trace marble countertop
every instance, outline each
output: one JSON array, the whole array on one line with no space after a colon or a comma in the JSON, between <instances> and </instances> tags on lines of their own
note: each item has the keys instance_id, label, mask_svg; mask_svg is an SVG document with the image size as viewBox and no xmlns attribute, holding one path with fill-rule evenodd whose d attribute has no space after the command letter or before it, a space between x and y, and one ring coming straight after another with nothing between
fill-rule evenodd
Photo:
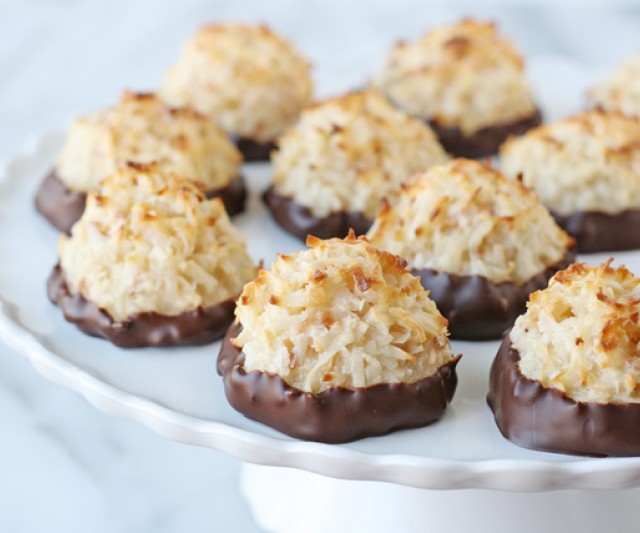
<instances>
[{"instance_id":1,"label":"marble countertop","mask_svg":"<svg viewBox=\"0 0 640 533\"><path fill-rule=\"evenodd\" d=\"M208 21L230 19L265 21L289 36L314 62L319 94L329 94L360 85L391 44L401 37L415 37L426 27L467 14L496 19L529 58L569 62L601 71L640 47L640 7L618 1L615 8L589 7L573 1L561 9L521 2L448 2L402 1L274 0L267 2L227 2L199 0L163 1L0 0L0 163L9 160L35 134L62 126L74 115L112 103L122 89L154 89L165 67L174 59L183 40L198 26ZM217 452L167 442L145 428L98 412L79 396L44 380L19 356L0 345L0 532L150 532L259 531L238 488L239 463Z\"/></svg>"}]
</instances>

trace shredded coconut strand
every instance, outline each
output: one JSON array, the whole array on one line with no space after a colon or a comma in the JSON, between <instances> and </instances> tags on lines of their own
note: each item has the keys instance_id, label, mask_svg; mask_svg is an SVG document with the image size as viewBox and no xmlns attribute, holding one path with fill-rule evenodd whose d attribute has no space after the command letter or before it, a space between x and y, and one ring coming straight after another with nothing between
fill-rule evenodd
<instances>
[{"instance_id":1,"label":"shredded coconut strand","mask_svg":"<svg viewBox=\"0 0 640 533\"><path fill-rule=\"evenodd\" d=\"M123 321L134 313L151 312L172 316L201 307L207 307L238 296L244 284L255 278L256 270L247 253L244 239L232 225L220 199L207 201L202 193L190 182L162 173L156 165L130 165L120 169L101 183L100 188L89 193L85 214L74 226L70 237L63 235L59 243L60 263L72 293L78 293L108 312L115 321Z\"/></svg>"},{"instance_id":2,"label":"shredded coconut strand","mask_svg":"<svg viewBox=\"0 0 640 533\"><path fill-rule=\"evenodd\" d=\"M231 24L215 24L200 29L186 44L178 62L168 70L161 91L162 96L173 105L184 105L192 107L214 119L222 128L232 134L262 142L271 141L295 122L302 108L311 100L313 88L310 72L311 66L293 47L290 43L263 25Z\"/></svg>"},{"instance_id":3,"label":"shredded coconut strand","mask_svg":"<svg viewBox=\"0 0 640 533\"><path fill-rule=\"evenodd\" d=\"M168 172L172 172L190 179L209 192L225 186L238 175L238 168L242 161L240 153L228 139L226 134L207 118L191 110L170 108L164 104L153 94L139 94L125 92L117 106L75 120L67 133L67 138L56 165L56 174L72 191L87 192L96 187L101 180L114 172L120 166L130 161L140 163L158 162Z\"/></svg>"},{"instance_id":4,"label":"shredded coconut strand","mask_svg":"<svg viewBox=\"0 0 640 533\"><path fill-rule=\"evenodd\" d=\"M280 194L291 196L299 203L306 206L317 216L321 217L337 211L360 212L373 219L383 197L390 197L398 193L401 183L417 170L448 160L447 155L428 126L421 121L410 117L395 109L379 94L367 92L350 94L312 105L303 112L300 121L279 140L279 151L273 155L274 171L273 181Z\"/></svg>"},{"instance_id":5,"label":"shredded coconut strand","mask_svg":"<svg viewBox=\"0 0 640 533\"><path fill-rule=\"evenodd\" d=\"M468 19L464 19L456 24L435 28L413 43L401 42L391 51L381 69L372 81L372 86L382 92L404 111L427 120L433 120L442 126L458 126L467 136L485 127L513 122L533 114L536 108L529 85L524 75L524 61L510 41L498 33L494 23L483 23Z\"/></svg>"},{"instance_id":6,"label":"shredded coconut strand","mask_svg":"<svg viewBox=\"0 0 640 533\"><path fill-rule=\"evenodd\" d=\"M394 206L387 206L380 212L368 234L373 245L404 257L412 269L430 268L439 271L465 275L482 275L495 282L510 281L521 284L560 260L573 243L572 239L558 227L534 193L518 182L507 179L495 170L478 162L465 159L457 159L449 163L432 167L413 176L404 187Z\"/></svg>"},{"instance_id":7,"label":"shredded coconut strand","mask_svg":"<svg viewBox=\"0 0 640 533\"><path fill-rule=\"evenodd\" d=\"M525 314L518 318L510 335L514 346L520 354L520 371L528 378L539 381L546 387L558 388L575 401L605 403L640 403L640 280L624 267L612 268L611 261L592 268L584 263L578 263L554 275L547 289L532 294Z\"/></svg>"},{"instance_id":8,"label":"shredded coconut strand","mask_svg":"<svg viewBox=\"0 0 640 533\"><path fill-rule=\"evenodd\" d=\"M270 270L261 270L257 280L246 285L236 307L236 318L244 329L233 342L245 353L244 370L276 373L288 384L303 391L317 393L336 386L352 389L390 382L414 382L432 375L452 358L447 335L447 321L440 314L419 281L406 270L404 261L396 256L377 250L362 237L356 239L353 233L344 240L334 239L323 241L310 236L306 242L312 249L286 256L281 254Z\"/></svg>"},{"instance_id":9,"label":"shredded coconut strand","mask_svg":"<svg viewBox=\"0 0 640 533\"><path fill-rule=\"evenodd\" d=\"M616 213L629 208L640 209L640 121L615 113L607 113L593 110L537 128L518 138L513 138L503 145L500 152L501 168L506 175L514 179L520 177L526 185L534 189L546 206L557 213L566 215L579 211L593 211Z\"/></svg>"}]
</instances>

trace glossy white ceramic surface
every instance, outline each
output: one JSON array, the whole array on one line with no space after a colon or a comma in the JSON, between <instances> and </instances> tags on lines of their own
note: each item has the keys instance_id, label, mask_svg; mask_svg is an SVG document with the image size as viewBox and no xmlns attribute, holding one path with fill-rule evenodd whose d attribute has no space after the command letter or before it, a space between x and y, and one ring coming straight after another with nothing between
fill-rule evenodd
<instances>
[{"instance_id":1,"label":"glossy white ceramic surface","mask_svg":"<svg viewBox=\"0 0 640 533\"><path fill-rule=\"evenodd\" d=\"M239 415L226 403L220 379L214 369L219 344L195 348L121 350L104 341L88 337L64 320L59 310L47 301L44 288L47 277L56 260L56 234L34 210L32 199L37 185L50 166L63 138L56 132L41 137L25 154L9 163L0 188L0 257L4 258L0 278L0 336L11 346L28 357L43 376L78 391L99 409L138 421L171 440L217 449L243 460L267 465L290 466L341 478L385 481L425 488L490 488L508 490L537 490L564 487L589 488L619 488L640 485L640 458L591 459L529 451L511 444L499 434L486 403L488 368L499 343L495 342L453 342L454 350L465 354L459 366L459 388L446 417L431 426L337 446L297 441ZM235 220L248 239L252 258L270 263L276 252L291 252L303 245L285 234L272 222L258 197L268 182L268 165L253 165L244 169L252 190L248 212ZM617 254L617 261L626 263L633 270L640 273L640 253ZM584 258L594 263L605 259L607 255Z\"/></svg>"}]
</instances>

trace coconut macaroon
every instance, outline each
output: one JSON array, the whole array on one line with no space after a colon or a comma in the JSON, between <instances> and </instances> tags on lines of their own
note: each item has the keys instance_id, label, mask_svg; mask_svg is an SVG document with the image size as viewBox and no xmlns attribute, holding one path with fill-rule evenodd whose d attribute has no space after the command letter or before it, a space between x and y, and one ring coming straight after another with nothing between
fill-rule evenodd
<instances>
[{"instance_id":1,"label":"coconut macaroon","mask_svg":"<svg viewBox=\"0 0 640 533\"><path fill-rule=\"evenodd\" d=\"M161 91L163 98L173 105L184 105L192 107L212 118L220 126L235 138L246 160L267 160L274 146L273 142L282 132L296 121L301 110L312 98L313 88L310 65L287 40L263 25L224 23L203 27L188 40L177 63L168 70Z\"/></svg>"},{"instance_id":2,"label":"coconut macaroon","mask_svg":"<svg viewBox=\"0 0 640 533\"><path fill-rule=\"evenodd\" d=\"M607 111L619 112L629 116L640 118L640 54L636 54L624 61L606 78L589 88L587 92L587 101L590 106Z\"/></svg>"},{"instance_id":3,"label":"coconut macaroon","mask_svg":"<svg viewBox=\"0 0 640 533\"><path fill-rule=\"evenodd\" d=\"M36 196L36 204L40 212L57 228L67 233L84 211L87 193L98 186L101 180L115 172L118 167L128 162L149 163L155 161L168 171L192 180L210 197L217 196L222 198L229 213L234 214L244 209L246 190L238 170L243 158L223 131L205 117L189 109L168 107L153 94L125 92L116 106L74 120L67 133L66 139L52 172L46 177Z\"/></svg>"},{"instance_id":4,"label":"coconut macaroon","mask_svg":"<svg viewBox=\"0 0 640 533\"><path fill-rule=\"evenodd\" d=\"M415 274L420 276L422 285L431 292L431 297L447 319L452 337L476 339L498 338L524 309L529 294L545 286L549 278L558 270L567 266L574 259L573 240L559 228L534 193L518 182L510 180L486 164L466 159L457 159L414 175L403 187L401 194L393 206L384 206L368 234L371 243L380 248L402 256Z\"/></svg>"},{"instance_id":5,"label":"coconut macaroon","mask_svg":"<svg viewBox=\"0 0 640 533\"><path fill-rule=\"evenodd\" d=\"M557 122L539 127L520 138L510 140L500 149L501 167L506 176L520 179L535 191L560 224L577 239L579 252L590 252L634 249L640 246L640 121L620 114L592 110Z\"/></svg>"},{"instance_id":6,"label":"coconut macaroon","mask_svg":"<svg viewBox=\"0 0 640 533\"><path fill-rule=\"evenodd\" d=\"M371 85L383 93L402 110L430 123L447 151L457 156L476 157L494 154L502 142L510 135L519 134L540 123L541 117L533 98L531 89L525 77L523 59L510 40L499 34L494 23L486 23L465 19L457 23L432 29L413 43L401 42L392 49L379 71L371 81Z\"/></svg>"},{"instance_id":7,"label":"coconut macaroon","mask_svg":"<svg viewBox=\"0 0 640 533\"><path fill-rule=\"evenodd\" d=\"M352 231L347 238L325 240L309 237L309 249L289 256L281 255L269 270L261 270L256 280L246 285L236 307L236 321L225 338L218 361L218 369L225 381L225 391L231 404L246 415L296 437L327 442L344 442L367 435L382 434L398 428L425 425L442 416L455 391L457 358L452 355L447 336L447 323L416 278L405 267L405 262L397 256L375 249L364 237L356 238Z\"/></svg>"},{"instance_id":8,"label":"coconut macaroon","mask_svg":"<svg viewBox=\"0 0 640 533\"><path fill-rule=\"evenodd\" d=\"M159 165L129 164L102 181L98 188L89 193L85 212L69 236L62 235L58 247L60 260L48 283L50 300L61 306L67 319L89 334L104 337L121 346L184 344L198 344L212 341L224 332L233 319L234 302L245 284L258 274L247 252L244 238L231 224L220 199L207 200L202 192L192 183L162 171Z\"/></svg>"},{"instance_id":9,"label":"coconut macaroon","mask_svg":"<svg viewBox=\"0 0 640 533\"><path fill-rule=\"evenodd\" d=\"M390 198L398 193L402 182L415 171L450 159L427 125L393 108L381 95L371 92L349 94L312 105L303 112L297 125L286 133L279 141L279 151L273 154L274 175L272 187L264 197L276 222L289 232L304 240L309 233L324 238L345 236L351 227L358 233L365 233L370 226L383 198Z\"/></svg>"},{"instance_id":10,"label":"coconut macaroon","mask_svg":"<svg viewBox=\"0 0 640 533\"><path fill-rule=\"evenodd\" d=\"M489 400L502 433L519 445L544 450L594 455L640 455L640 325L640 280L624 267L613 268L609 262L595 267L580 262L554 276L545 290L532 294L525 314L518 318L510 334L505 339L492 368Z\"/></svg>"}]
</instances>

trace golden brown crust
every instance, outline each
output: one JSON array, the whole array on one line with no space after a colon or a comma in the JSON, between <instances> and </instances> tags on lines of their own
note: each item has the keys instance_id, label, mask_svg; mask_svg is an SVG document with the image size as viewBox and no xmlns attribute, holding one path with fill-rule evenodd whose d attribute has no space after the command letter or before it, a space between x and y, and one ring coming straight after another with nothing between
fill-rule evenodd
<instances>
[{"instance_id":1,"label":"golden brown crust","mask_svg":"<svg viewBox=\"0 0 640 533\"><path fill-rule=\"evenodd\" d=\"M221 23L203 27L188 40L177 63L168 70L161 91L162 97L172 104L192 107L212 118L226 131L238 137L265 143L273 140L296 120L301 109L311 100L313 89L309 64L288 41L264 25Z\"/></svg>"},{"instance_id":2,"label":"golden brown crust","mask_svg":"<svg viewBox=\"0 0 640 533\"><path fill-rule=\"evenodd\" d=\"M66 141L56 163L55 173L71 191L85 193L97 186L101 180L115 171L117 167L129 162L148 163L154 161L166 168L168 172L176 173L195 182L208 191L224 187L238 176L238 168L242 161L240 154L224 133L207 118L190 109L169 107L158 99L155 94L124 92L116 106L76 119L68 131Z\"/></svg>"},{"instance_id":3,"label":"golden brown crust","mask_svg":"<svg viewBox=\"0 0 640 533\"><path fill-rule=\"evenodd\" d=\"M531 91L524 75L524 63L522 57L509 40L499 34L494 23L464 19L457 23L432 29L414 43L400 43L390 53L381 69L372 81L372 85L383 93L393 102L406 112L446 127L458 127L467 136L485 127L510 123L532 115L536 110Z\"/></svg>"},{"instance_id":4,"label":"golden brown crust","mask_svg":"<svg viewBox=\"0 0 640 533\"><path fill-rule=\"evenodd\" d=\"M608 113L601 110L592 110L532 130L522 137L510 139L500 150L501 168L508 177L522 179L525 184L535 190L545 205L559 215L568 215L579 211L613 213L640 207L640 121L617 113Z\"/></svg>"},{"instance_id":5,"label":"golden brown crust","mask_svg":"<svg viewBox=\"0 0 640 533\"><path fill-rule=\"evenodd\" d=\"M438 165L415 175L403 185L401 193L393 206L384 206L367 235L374 245L405 258L413 270L430 269L451 274L483 276L496 283L507 281L520 285L561 260L574 241L558 227L534 193L519 182L508 179L491 167L476 161L457 159L443 165Z\"/></svg>"},{"instance_id":6,"label":"golden brown crust","mask_svg":"<svg viewBox=\"0 0 640 533\"><path fill-rule=\"evenodd\" d=\"M255 277L255 268L247 253L244 239L232 225L219 198L209 201L193 183L163 172L157 164L132 163L120 169L101 183L100 188L89 193L85 212L79 222L74 225L70 237L62 236L59 245L60 260L71 294L78 293L108 312L116 322L123 321L132 314L150 312L171 316L201 307L205 308L237 296L245 283Z\"/></svg>"},{"instance_id":7,"label":"golden brown crust","mask_svg":"<svg viewBox=\"0 0 640 533\"><path fill-rule=\"evenodd\" d=\"M370 219L374 217L382 198L397 193L400 183L417 170L446 161L448 157L427 125L393 108L381 95L371 92L360 92L329 99L306 108L297 124L280 139L278 151L273 154L274 172L273 181L275 191L281 195L291 197L299 204L308 208L315 217L325 217L335 212L361 213Z\"/></svg>"},{"instance_id":8,"label":"golden brown crust","mask_svg":"<svg viewBox=\"0 0 640 533\"><path fill-rule=\"evenodd\" d=\"M547 289L533 294L530 299L527 313L518 319L511 333L514 346L521 354L520 369L527 378L539 381L546 387L555 387L574 400L601 403L640 402L640 360L638 349L640 338L640 280L624 267L613 268L610 261L593 268L584 263L575 264L553 277Z\"/></svg>"},{"instance_id":9,"label":"golden brown crust","mask_svg":"<svg viewBox=\"0 0 640 533\"><path fill-rule=\"evenodd\" d=\"M635 54L619 64L609 76L590 87L587 93L588 105L608 111L619 112L632 117L640 118L640 54Z\"/></svg>"},{"instance_id":10,"label":"golden brown crust","mask_svg":"<svg viewBox=\"0 0 640 533\"><path fill-rule=\"evenodd\" d=\"M417 278L407 271L405 262L400 258L372 247L364 237L358 237L352 232L346 239L321 240L310 236L307 242L311 249L288 256L280 256L270 270L261 270L256 280L246 285L236 308L236 319L244 328L233 344L245 353L244 371L255 370L277 374L288 384L302 391L317 393L333 387L360 388L388 382L411 383L427 377L452 358L447 337L447 322L440 314Z\"/></svg>"}]
</instances>

